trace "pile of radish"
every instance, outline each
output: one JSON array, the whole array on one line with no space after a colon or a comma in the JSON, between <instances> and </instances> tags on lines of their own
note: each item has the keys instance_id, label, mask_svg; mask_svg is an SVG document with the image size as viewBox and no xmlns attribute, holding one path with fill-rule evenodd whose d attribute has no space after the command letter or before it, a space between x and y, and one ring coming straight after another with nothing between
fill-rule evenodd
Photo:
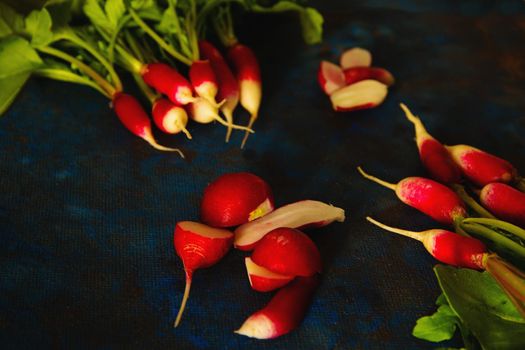
<instances>
[{"instance_id":1,"label":"pile of radish","mask_svg":"<svg viewBox=\"0 0 525 350\"><path fill-rule=\"evenodd\" d=\"M209 267L217 263L233 246L243 251L252 251L251 255L244 258L248 282L253 290L261 292L278 291L267 305L254 313L246 319L235 333L258 339L272 339L288 333L297 327L305 316L319 281L322 266L320 253L314 242L299 229L325 226L335 221L343 222L345 218L344 210L315 200L304 200L275 208L272 191L268 183L256 175L246 172L224 174L208 185L204 190L200 211L202 223L189 221L177 222L174 234L174 243L175 251L182 261L186 277L186 285L180 308L175 321L175 328L179 324L189 296L193 273L198 269Z\"/></svg>"},{"instance_id":2,"label":"pile of radish","mask_svg":"<svg viewBox=\"0 0 525 350\"><path fill-rule=\"evenodd\" d=\"M372 54L367 50L359 47L355 47L344 52L340 57L340 64L337 65L328 61L321 61L318 72L318 82L321 88L330 98L332 106L335 111L349 111L372 108L377 106L383 102L386 97L388 91L388 87L394 84L394 77L390 72L383 68L375 67L371 66L372 62Z\"/></svg>"}]
</instances>

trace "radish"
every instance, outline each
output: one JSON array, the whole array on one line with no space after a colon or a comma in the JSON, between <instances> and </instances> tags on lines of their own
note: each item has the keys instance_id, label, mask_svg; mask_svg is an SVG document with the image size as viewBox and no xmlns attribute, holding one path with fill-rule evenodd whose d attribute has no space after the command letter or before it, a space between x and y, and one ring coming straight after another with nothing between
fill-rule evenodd
<instances>
[{"instance_id":1,"label":"radish","mask_svg":"<svg viewBox=\"0 0 525 350\"><path fill-rule=\"evenodd\" d=\"M273 195L269 185L261 178L253 174L246 172L224 174L211 183L205 189L201 204L201 217L202 221L212 226L219 227L230 227L239 225L256 219L265 215L274 209Z\"/></svg>"},{"instance_id":2,"label":"radish","mask_svg":"<svg viewBox=\"0 0 525 350\"><path fill-rule=\"evenodd\" d=\"M214 105L207 99L201 97L197 97L193 102L188 104L186 107L189 113L191 119L197 122L203 124L207 124L216 121L225 126L235 129L243 130L250 133L253 133L253 130L247 127L234 124L230 124L226 121L221 118L218 113L218 107Z\"/></svg>"},{"instance_id":3,"label":"radish","mask_svg":"<svg viewBox=\"0 0 525 350\"><path fill-rule=\"evenodd\" d=\"M237 80L239 84L240 96L240 103L250 114L250 119L248 125L250 129L257 118L262 96L260 69L257 59L253 51L246 46L239 43L237 43L228 48L228 57L235 68ZM241 146L243 149L249 134L245 133Z\"/></svg>"},{"instance_id":4,"label":"radish","mask_svg":"<svg viewBox=\"0 0 525 350\"><path fill-rule=\"evenodd\" d=\"M334 221L343 222L345 219L345 213L343 209L322 202L311 200L304 200L283 206L260 218L240 226L234 231L235 236L234 245L237 249L244 250L252 250L257 242L269 232L279 227L299 228L310 227L319 227L327 225Z\"/></svg>"},{"instance_id":5,"label":"radish","mask_svg":"<svg viewBox=\"0 0 525 350\"><path fill-rule=\"evenodd\" d=\"M375 80L364 80L354 84L341 88L330 95L331 102L334 110L339 111L350 111L362 109L372 108L382 103L387 94L387 86Z\"/></svg>"},{"instance_id":6,"label":"radish","mask_svg":"<svg viewBox=\"0 0 525 350\"><path fill-rule=\"evenodd\" d=\"M498 217L502 219L523 227L525 227L525 194L510 186L503 183L490 183L483 187L480 193L480 202L491 212Z\"/></svg>"},{"instance_id":7,"label":"radish","mask_svg":"<svg viewBox=\"0 0 525 350\"><path fill-rule=\"evenodd\" d=\"M209 60L197 60L192 63L189 70L189 75L191 83L196 92L199 96L204 98L208 100L211 104L216 104L215 98L217 94L218 90L218 85L216 77L210 62Z\"/></svg>"},{"instance_id":8,"label":"radish","mask_svg":"<svg viewBox=\"0 0 525 350\"><path fill-rule=\"evenodd\" d=\"M186 284L181 306L177 315L174 327L177 327L180 322L189 294L191 286L193 274L197 269L209 267L217 263L228 251L232 245L233 237L233 233L224 229L213 228L200 223L188 221L183 221L177 223L174 233L174 245L177 255L182 259L186 277Z\"/></svg>"},{"instance_id":9,"label":"radish","mask_svg":"<svg viewBox=\"0 0 525 350\"><path fill-rule=\"evenodd\" d=\"M235 333L253 338L262 339L270 339L278 337L288 333L297 327L302 321L311 303L312 298L319 283L319 279L317 275L309 277L298 277L288 285L279 290L265 307L250 316Z\"/></svg>"},{"instance_id":10,"label":"radish","mask_svg":"<svg viewBox=\"0 0 525 350\"><path fill-rule=\"evenodd\" d=\"M137 99L128 94L119 92L113 95L112 104L116 114L125 127L134 134L148 142L153 148L164 151L173 151L178 153L184 159L184 154L179 149L169 148L158 144L153 135L151 124L149 117Z\"/></svg>"},{"instance_id":11,"label":"radish","mask_svg":"<svg viewBox=\"0 0 525 350\"><path fill-rule=\"evenodd\" d=\"M322 90L328 95L330 95L337 90L345 86L345 77L342 69L338 66L330 62L326 61L321 61L318 71L318 82Z\"/></svg>"},{"instance_id":12,"label":"radish","mask_svg":"<svg viewBox=\"0 0 525 350\"><path fill-rule=\"evenodd\" d=\"M174 134L182 132L186 135L188 139L193 139L186 127L188 120L188 116L184 108L177 106L167 99L163 98L159 98L154 102L152 110L153 119L158 128L165 133Z\"/></svg>"},{"instance_id":13,"label":"radish","mask_svg":"<svg viewBox=\"0 0 525 350\"><path fill-rule=\"evenodd\" d=\"M388 86L393 85L395 80L392 74L388 71L386 69L374 67L355 67L349 68L344 70L344 83L347 85L353 84L360 81L369 79L376 80Z\"/></svg>"},{"instance_id":14,"label":"radish","mask_svg":"<svg viewBox=\"0 0 525 350\"><path fill-rule=\"evenodd\" d=\"M249 257L245 257L245 264L250 284L250 285L254 290L262 292L272 291L281 287L293 280L294 276L283 275L271 271L263 267L256 264Z\"/></svg>"},{"instance_id":15,"label":"radish","mask_svg":"<svg viewBox=\"0 0 525 350\"><path fill-rule=\"evenodd\" d=\"M228 142L231 135L233 119L233 113L239 101L239 85L230 68L221 54L213 45L206 41L202 40L199 43L199 49L202 56L203 57L209 60L217 79L218 85L218 92L217 97L219 101L226 101L221 105L220 109L229 125L226 137L226 142Z\"/></svg>"},{"instance_id":16,"label":"radish","mask_svg":"<svg viewBox=\"0 0 525 350\"><path fill-rule=\"evenodd\" d=\"M457 183L461 182L461 172L457 165L454 162L446 148L438 141L428 133L420 119L416 116L412 114L410 110L405 105L401 103L400 106L403 110L408 120L414 125L417 145L421 161L430 174L432 178L440 182L448 184Z\"/></svg>"},{"instance_id":17,"label":"radish","mask_svg":"<svg viewBox=\"0 0 525 350\"><path fill-rule=\"evenodd\" d=\"M484 258L487 253L487 249L484 243L475 238L462 236L456 233L450 231L439 229L434 229L418 232L409 231L388 226L377 221L367 216L367 220L375 225L388 231L406 236L417 240L421 242L429 253L438 260L444 263L455 266L473 269L484 269Z\"/></svg>"},{"instance_id":18,"label":"radish","mask_svg":"<svg viewBox=\"0 0 525 350\"><path fill-rule=\"evenodd\" d=\"M345 69L356 67L369 67L372 62L372 57L371 53L367 50L359 47L356 47L345 51L340 57L340 66Z\"/></svg>"},{"instance_id":19,"label":"radish","mask_svg":"<svg viewBox=\"0 0 525 350\"><path fill-rule=\"evenodd\" d=\"M420 177L408 177L400 181L396 184L389 183L366 173L361 167L357 167L362 176L368 179L395 191L398 198L406 204L428 215L437 221L444 224L452 225L467 216L465 205L455 192L446 186L442 184L432 180Z\"/></svg>"},{"instance_id":20,"label":"radish","mask_svg":"<svg viewBox=\"0 0 525 350\"><path fill-rule=\"evenodd\" d=\"M147 84L168 97L173 103L180 105L185 105L196 100L192 92L192 87L185 77L178 73L176 69L164 63L151 63L143 66L141 70L141 75L143 79Z\"/></svg>"},{"instance_id":21,"label":"radish","mask_svg":"<svg viewBox=\"0 0 525 350\"><path fill-rule=\"evenodd\" d=\"M251 257L253 262L273 272L285 275L298 276L310 276L321 271L321 259L320 254L316 246L313 242L307 235L296 229L282 227L273 230L264 236L256 246Z\"/></svg>"}]
</instances>

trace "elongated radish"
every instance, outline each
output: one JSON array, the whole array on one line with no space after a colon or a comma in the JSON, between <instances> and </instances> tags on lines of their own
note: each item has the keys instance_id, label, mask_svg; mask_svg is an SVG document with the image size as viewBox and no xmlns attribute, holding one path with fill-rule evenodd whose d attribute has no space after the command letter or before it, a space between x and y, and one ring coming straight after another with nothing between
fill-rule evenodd
<instances>
[{"instance_id":1,"label":"elongated radish","mask_svg":"<svg viewBox=\"0 0 525 350\"><path fill-rule=\"evenodd\" d=\"M360 81L369 79L376 80L388 86L394 85L395 80L392 74L387 70L383 68L373 67L365 67L362 66L358 67L354 67L343 70L344 76L344 82L346 85L353 84Z\"/></svg>"},{"instance_id":2,"label":"elongated radish","mask_svg":"<svg viewBox=\"0 0 525 350\"><path fill-rule=\"evenodd\" d=\"M284 275L273 272L263 267L258 265L253 262L250 257L245 257L245 264L250 285L254 290L262 292L266 292L274 290L280 288L288 283L293 280L294 276Z\"/></svg>"},{"instance_id":3,"label":"elongated radish","mask_svg":"<svg viewBox=\"0 0 525 350\"><path fill-rule=\"evenodd\" d=\"M240 225L266 215L274 209L273 195L270 186L261 178L253 174L245 172L223 174L211 183L205 188L201 204L201 217L202 221L212 226L219 227L230 227Z\"/></svg>"},{"instance_id":4,"label":"elongated radish","mask_svg":"<svg viewBox=\"0 0 525 350\"><path fill-rule=\"evenodd\" d=\"M240 103L250 114L250 119L248 124L248 128L251 128L257 118L262 96L261 77L259 64L253 51L248 47L239 43L236 43L228 49L228 57L233 64L240 91ZM245 133L241 146L243 148L247 140L249 133Z\"/></svg>"},{"instance_id":5,"label":"elongated radish","mask_svg":"<svg viewBox=\"0 0 525 350\"><path fill-rule=\"evenodd\" d=\"M298 277L288 285L279 290L265 307L250 316L235 333L246 336L258 339L270 339L278 337L288 333L293 330L302 322L311 303L315 291L319 283L319 279L317 275L309 277Z\"/></svg>"},{"instance_id":6,"label":"elongated radish","mask_svg":"<svg viewBox=\"0 0 525 350\"><path fill-rule=\"evenodd\" d=\"M216 76L214 72L211 64L209 60L197 60L192 63L189 70L189 75L191 83L196 93L201 97L207 99L210 103L215 104L217 103L215 99L218 91L218 85Z\"/></svg>"},{"instance_id":7,"label":"elongated radish","mask_svg":"<svg viewBox=\"0 0 525 350\"><path fill-rule=\"evenodd\" d=\"M339 66L327 61L321 61L319 66L318 73L318 82L322 90L328 95L330 95L337 90L345 86L345 77L343 71Z\"/></svg>"},{"instance_id":8,"label":"elongated radish","mask_svg":"<svg viewBox=\"0 0 525 350\"><path fill-rule=\"evenodd\" d=\"M196 100L194 98L190 82L174 68L164 63L151 63L143 66L141 72L141 76L147 84L168 97L174 104L185 105Z\"/></svg>"},{"instance_id":9,"label":"elongated radish","mask_svg":"<svg viewBox=\"0 0 525 350\"><path fill-rule=\"evenodd\" d=\"M408 120L414 125L416 141L420 158L424 166L433 178L438 181L446 184L459 183L461 179L461 172L457 165L454 162L446 148L442 144L429 134L418 116L413 115L406 105L401 103L400 106L404 112Z\"/></svg>"},{"instance_id":10,"label":"elongated radish","mask_svg":"<svg viewBox=\"0 0 525 350\"><path fill-rule=\"evenodd\" d=\"M256 264L264 267L273 272L285 275L296 276L310 276L321 271L321 259L320 254L315 244L307 235L296 229L282 227L273 230L264 236L256 246L252 254L251 258Z\"/></svg>"},{"instance_id":11,"label":"elongated radish","mask_svg":"<svg viewBox=\"0 0 525 350\"><path fill-rule=\"evenodd\" d=\"M372 62L372 57L371 53L367 50L359 47L354 47L356 48L349 49L343 52L343 53L340 57L340 65L343 69L347 69L355 67L369 67Z\"/></svg>"},{"instance_id":12,"label":"elongated radish","mask_svg":"<svg viewBox=\"0 0 525 350\"><path fill-rule=\"evenodd\" d=\"M362 176L383 186L394 190L398 198L406 204L428 215L440 223L451 225L467 216L465 205L455 192L448 187L442 184L430 179L419 177L408 177L400 181L396 184L389 183L366 173L361 167L357 167Z\"/></svg>"},{"instance_id":13,"label":"elongated radish","mask_svg":"<svg viewBox=\"0 0 525 350\"><path fill-rule=\"evenodd\" d=\"M116 114L120 120L129 131L148 142L153 148L164 151L173 151L178 153L183 158L185 157L181 150L167 147L158 144L153 135L150 118L149 117L139 102L131 95L124 93L116 93L113 97L112 104Z\"/></svg>"},{"instance_id":14,"label":"elongated radish","mask_svg":"<svg viewBox=\"0 0 525 350\"><path fill-rule=\"evenodd\" d=\"M230 68L221 54L212 44L203 40L199 42L199 48L201 56L209 60L217 79L218 87L217 100L225 102L219 107L229 125L226 136L226 142L228 142L231 135L233 120L233 113L239 101L239 85L235 77Z\"/></svg>"},{"instance_id":15,"label":"elongated radish","mask_svg":"<svg viewBox=\"0 0 525 350\"><path fill-rule=\"evenodd\" d=\"M188 120L188 116L184 108L177 106L167 99L163 98L159 98L154 102L152 110L153 119L158 128L165 133L176 134L182 131L189 139L193 138L186 128Z\"/></svg>"},{"instance_id":16,"label":"elongated radish","mask_svg":"<svg viewBox=\"0 0 525 350\"><path fill-rule=\"evenodd\" d=\"M364 80L354 84L346 86L334 92L330 95L331 102L334 110L339 111L350 111L362 109L372 108L382 103L387 95L387 86L384 84L374 80Z\"/></svg>"},{"instance_id":17,"label":"elongated radish","mask_svg":"<svg viewBox=\"0 0 525 350\"><path fill-rule=\"evenodd\" d=\"M244 250L252 250L260 239L269 232L276 228L283 227L296 228L301 229L307 227L319 227L327 225L334 221L343 222L345 219L345 213L343 209L319 201L309 200L298 201L276 209L272 212L260 218L242 225L237 228L234 232L235 236L234 245L237 249Z\"/></svg>"},{"instance_id":18,"label":"elongated radish","mask_svg":"<svg viewBox=\"0 0 525 350\"><path fill-rule=\"evenodd\" d=\"M481 191L479 197L481 202L488 210L499 218L510 222L525 228L525 193L522 192L504 183L491 183L484 186Z\"/></svg>"},{"instance_id":19,"label":"elongated radish","mask_svg":"<svg viewBox=\"0 0 525 350\"><path fill-rule=\"evenodd\" d=\"M209 267L217 263L228 251L232 245L233 237L233 233L227 230L214 228L208 226L200 223L188 221L183 221L177 223L174 233L174 245L176 252L183 262L186 278L186 284L181 306L177 315L174 326L177 327L180 322L183 313L188 299L192 281L193 273L198 269Z\"/></svg>"},{"instance_id":20,"label":"elongated radish","mask_svg":"<svg viewBox=\"0 0 525 350\"><path fill-rule=\"evenodd\" d=\"M188 104L186 107L189 113L191 119L197 122L203 124L207 124L216 121L225 126L235 129L243 130L249 133L253 133L253 130L247 127L234 124L230 124L219 116L217 106L213 104L207 99L201 97L197 97L193 102Z\"/></svg>"}]
</instances>

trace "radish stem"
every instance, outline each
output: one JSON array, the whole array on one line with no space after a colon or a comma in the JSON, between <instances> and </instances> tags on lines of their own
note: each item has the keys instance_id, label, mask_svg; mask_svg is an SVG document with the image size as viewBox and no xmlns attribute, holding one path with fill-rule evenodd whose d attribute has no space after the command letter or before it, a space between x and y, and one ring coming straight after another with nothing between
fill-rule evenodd
<instances>
[{"instance_id":1,"label":"radish stem","mask_svg":"<svg viewBox=\"0 0 525 350\"><path fill-rule=\"evenodd\" d=\"M181 320L190 292L192 280L192 276L186 276L185 288L182 301L177 315L174 324L174 328L178 326Z\"/></svg>"},{"instance_id":2,"label":"radish stem","mask_svg":"<svg viewBox=\"0 0 525 350\"><path fill-rule=\"evenodd\" d=\"M32 73L42 77L58 80L66 82L76 83L91 87L105 96L111 100L111 95L91 80L83 76L78 75L70 71L61 69L53 68L39 68Z\"/></svg>"},{"instance_id":3,"label":"radish stem","mask_svg":"<svg viewBox=\"0 0 525 350\"><path fill-rule=\"evenodd\" d=\"M497 244L501 247L507 249L512 252L524 259L525 259L525 247L514 241L481 224L476 223L472 222L464 222L469 219L465 219L461 224L462 228L469 233L473 233L474 235L482 237L491 241Z\"/></svg>"},{"instance_id":4,"label":"radish stem","mask_svg":"<svg viewBox=\"0 0 525 350\"><path fill-rule=\"evenodd\" d=\"M479 215L484 218L488 218L495 219L495 216L493 215L487 210L474 200L466 191L464 187L458 184L453 184L452 187L454 190L463 201L473 210Z\"/></svg>"},{"instance_id":5,"label":"radish stem","mask_svg":"<svg viewBox=\"0 0 525 350\"><path fill-rule=\"evenodd\" d=\"M370 175L363 170L359 165L357 168L361 175L367 179L368 179L377 183L383 186L393 190L395 191L397 186L396 184L390 183L380 179L374 176Z\"/></svg>"},{"instance_id":6,"label":"radish stem","mask_svg":"<svg viewBox=\"0 0 525 350\"><path fill-rule=\"evenodd\" d=\"M496 219L486 218L470 218L462 220L466 223L476 223L480 224L487 225L507 231L524 240L525 240L525 230L518 226L512 224L508 222Z\"/></svg>"},{"instance_id":7,"label":"radish stem","mask_svg":"<svg viewBox=\"0 0 525 350\"><path fill-rule=\"evenodd\" d=\"M423 235L422 237L422 232L418 232L412 231L396 228L389 226L377 221L371 217L367 216L366 219L367 220L377 226L387 231L398 234L423 242L424 240Z\"/></svg>"}]
</instances>

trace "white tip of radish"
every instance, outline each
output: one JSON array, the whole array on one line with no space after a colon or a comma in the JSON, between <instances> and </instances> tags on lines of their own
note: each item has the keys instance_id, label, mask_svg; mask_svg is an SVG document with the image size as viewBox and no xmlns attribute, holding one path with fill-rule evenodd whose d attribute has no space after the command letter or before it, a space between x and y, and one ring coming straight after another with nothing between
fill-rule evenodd
<instances>
[{"instance_id":1,"label":"white tip of radish","mask_svg":"<svg viewBox=\"0 0 525 350\"><path fill-rule=\"evenodd\" d=\"M362 66L367 67L371 66L372 60L371 54L367 49L356 47L345 51L340 57L340 65L344 70L349 68Z\"/></svg>"},{"instance_id":2,"label":"white tip of radish","mask_svg":"<svg viewBox=\"0 0 525 350\"><path fill-rule=\"evenodd\" d=\"M318 82L321 88L327 95L331 95L335 91L345 86L345 78L342 68L330 62L326 61L321 61L319 68L318 75Z\"/></svg>"},{"instance_id":3,"label":"white tip of radish","mask_svg":"<svg viewBox=\"0 0 525 350\"><path fill-rule=\"evenodd\" d=\"M257 116L258 112L260 106L262 95L261 83L259 81L251 80L242 80L240 83L240 102L243 108L244 108L253 116Z\"/></svg>"},{"instance_id":4,"label":"white tip of radish","mask_svg":"<svg viewBox=\"0 0 525 350\"><path fill-rule=\"evenodd\" d=\"M276 328L274 323L268 317L263 314L256 314L249 317L235 333L253 338L260 339L269 339L275 336L276 332Z\"/></svg>"},{"instance_id":5,"label":"white tip of radish","mask_svg":"<svg viewBox=\"0 0 525 350\"><path fill-rule=\"evenodd\" d=\"M364 80L353 84L349 85L333 93L330 97L334 110L339 111L348 111L375 107L383 102L387 94L387 87L386 85L374 80Z\"/></svg>"},{"instance_id":6,"label":"white tip of radish","mask_svg":"<svg viewBox=\"0 0 525 350\"><path fill-rule=\"evenodd\" d=\"M150 132L146 132L146 133L142 138L146 141L154 148L161 151L176 152L184 159L185 157L183 153L180 149L166 147L159 144L158 143L153 136L154 135Z\"/></svg>"}]
</instances>

